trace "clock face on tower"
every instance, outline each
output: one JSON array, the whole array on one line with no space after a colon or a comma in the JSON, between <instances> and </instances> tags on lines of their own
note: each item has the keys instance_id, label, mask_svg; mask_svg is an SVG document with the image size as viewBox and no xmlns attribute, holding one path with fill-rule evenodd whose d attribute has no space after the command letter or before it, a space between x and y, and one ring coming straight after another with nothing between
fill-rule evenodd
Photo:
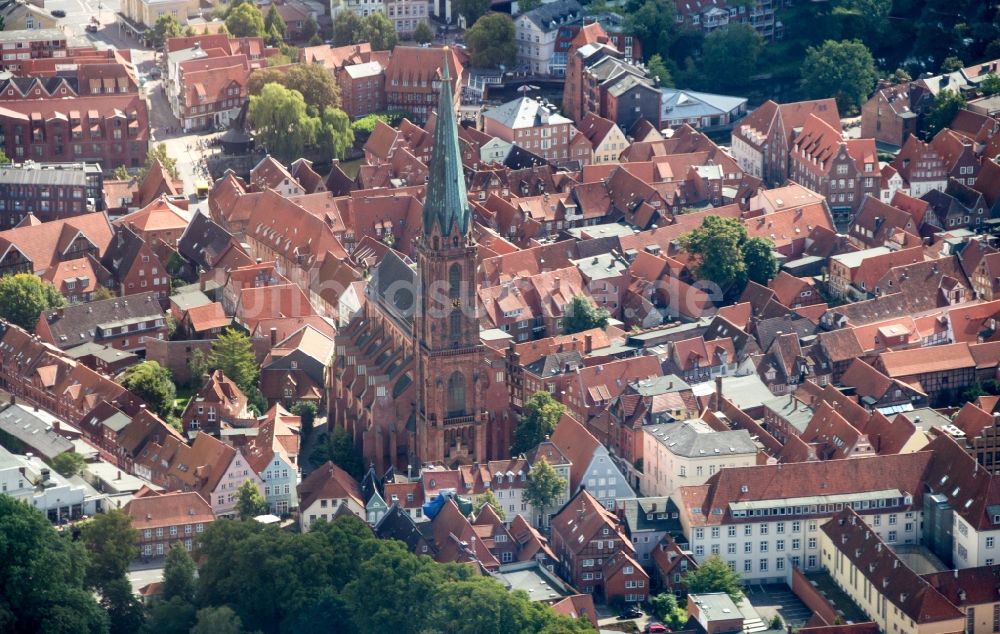
<instances>
[{"instance_id":1,"label":"clock face on tower","mask_svg":"<svg viewBox=\"0 0 1000 634\"><path fill-rule=\"evenodd\" d=\"M453 300L452 299L452 304L453 308L460 308L461 304L461 300L457 298Z\"/></svg>"}]
</instances>

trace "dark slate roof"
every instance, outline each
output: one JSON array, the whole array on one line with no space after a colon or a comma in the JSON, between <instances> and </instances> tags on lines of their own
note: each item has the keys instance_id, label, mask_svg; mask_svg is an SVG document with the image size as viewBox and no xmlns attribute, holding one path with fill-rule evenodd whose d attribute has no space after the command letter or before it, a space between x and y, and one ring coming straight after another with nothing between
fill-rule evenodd
<instances>
[{"instance_id":1,"label":"dark slate roof","mask_svg":"<svg viewBox=\"0 0 1000 634\"><path fill-rule=\"evenodd\" d=\"M374 526L375 535L381 539L395 539L403 542L411 552L415 552L423 537L413 519L398 504L394 503L387 512ZM425 540L432 544L432 540Z\"/></svg>"},{"instance_id":2,"label":"dark slate roof","mask_svg":"<svg viewBox=\"0 0 1000 634\"><path fill-rule=\"evenodd\" d=\"M194 214L191 221L178 242L178 252L184 257L205 270L211 269L216 258L228 247L233 236L228 231L201 212Z\"/></svg>"},{"instance_id":3,"label":"dark slate roof","mask_svg":"<svg viewBox=\"0 0 1000 634\"><path fill-rule=\"evenodd\" d=\"M424 234L430 235L436 223L442 236L450 236L455 224L461 234L467 234L471 227L470 219L471 213L467 195L461 156L448 64L442 64L442 72L432 154L428 167L429 175L423 211ZM445 55L452 54L446 48Z\"/></svg>"},{"instance_id":4,"label":"dark slate roof","mask_svg":"<svg viewBox=\"0 0 1000 634\"><path fill-rule=\"evenodd\" d=\"M670 497L644 497L619 500L620 509L619 513L625 523L626 531L630 536L637 532L655 532L664 531L674 535L682 535L682 529L678 514L678 508Z\"/></svg>"},{"instance_id":5,"label":"dark slate roof","mask_svg":"<svg viewBox=\"0 0 1000 634\"><path fill-rule=\"evenodd\" d=\"M123 224L116 227L115 235L101 260L101 265L118 278L128 272L145 242L139 235Z\"/></svg>"},{"instance_id":6,"label":"dark slate roof","mask_svg":"<svg viewBox=\"0 0 1000 634\"><path fill-rule=\"evenodd\" d=\"M118 334L123 325L164 318L164 314L154 291L122 297L68 306L64 308L47 311L41 314L47 321L57 347L68 348L104 337L102 330L116 329Z\"/></svg>"},{"instance_id":7,"label":"dark slate roof","mask_svg":"<svg viewBox=\"0 0 1000 634\"><path fill-rule=\"evenodd\" d=\"M583 361L581 354L576 350L571 351L556 353L545 356L535 362L525 366L525 369L538 376L545 377L561 373L566 371L567 365L572 370L582 365Z\"/></svg>"},{"instance_id":8,"label":"dark slate roof","mask_svg":"<svg viewBox=\"0 0 1000 634\"><path fill-rule=\"evenodd\" d=\"M574 23L582 19L582 8L576 0L556 0L558 1L542 5L524 14L524 17L530 20L544 32L548 32L554 30L560 26Z\"/></svg>"},{"instance_id":9,"label":"dark slate roof","mask_svg":"<svg viewBox=\"0 0 1000 634\"><path fill-rule=\"evenodd\" d=\"M73 443L56 432L49 421L53 418L49 415L33 411L19 404L11 404L0 413L0 430L21 442L33 451L41 454L43 458L50 459L62 453L73 449Z\"/></svg>"},{"instance_id":10,"label":"dark slate roof","mask_svg":"<svg viewBox=\"0 0 1000 634\"><path fill-rule=\"evenodd\" d=\"M518 170L543 165L547 163L546 159L523 148L515 144L511 148L507 156L504 161L504 166L514 170Z\"/></svg>"},{"instance_id":11,"label":"dark slate roof","mask_svg":"<svg viewBox=\"0 0 1000 634\"><path fill-rule=\"evenodd\" d=\"M762 350L770 349L772 341L780 334L795 333L800 338L815 334L818 330L818 326L806 318L791 318L785 316L761 320L757 322L755 330L757 340Z\"/></svg>"},{"instance_id":12,"label":"dark slate roof","mask_svg":"<svg viewBox=\"0 0 1000 634\"><path fill-rule=\"evenodd\" d=\"M414 311L416 282L416 271L395 251L390 249L376 267L373 273L371 281L365 291L382 305L394 317L404 323L408 324L412 323Z\"/></svg>"}]
</instances>

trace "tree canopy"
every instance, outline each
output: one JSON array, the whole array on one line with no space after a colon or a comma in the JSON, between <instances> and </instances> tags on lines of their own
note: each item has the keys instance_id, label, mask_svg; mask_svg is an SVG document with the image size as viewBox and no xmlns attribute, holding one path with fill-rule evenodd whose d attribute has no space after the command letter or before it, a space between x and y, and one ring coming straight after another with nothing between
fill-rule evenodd
<instances>
[{"instance_id":1,"label":"tree canopy","mask_svg":"<svg viewBox=\"0 0 1000 634\"><path fill-rule=\"evenodd\" d=\"M718 555L711 555L694 570L689 570L684 577L684 582L689 592L695 594L721 592L728 594L735 602L739 602L743 594L741 576L733 570Z\"/></svg>"},{"instance_id":2,"label":"tree canopy","mask_svg":"<svg viewBox=\"0 0 1000 634\"><path fill-rule=\"evenodd\" d=\"M266 500L257 485L252 480L246 480L240 486L238 490L238 498L236 509L241 519L248 520L268 512L268 506Z\"/></svg>"},{"instance_id":3,"label":"tree canopy","mask_svg":"<svg viewBox=\"0 0 1000 634\"><path fill-rule=\"evenodd\" d=\"M361 519L349 515L330 522L318 522L308 534L290 533L254 522L215 522L205 531L200 551L205 560L198 577L198 606L230 607L246 626L266 632L377 634L383 632L425 632L446 623L458 634L518 634L525 632L549 634L591 631L587 619L573 620L555 614L549 607L518 592L511 593L491 578L478 576L466 565L442 565L408 552L403 542L377 539ZM379 588L379 601L371 601L372 588Z\"/></svg>"},{"instance_id":4,"label":"tree canopy","mask_svg":"<svg viewBox=\"0 0 1000 634\"><path fill-rule=\"evenodd\" d=\"M498 13L490 13L479 18L466 33L465 37L474 67L493 68L503 65L511 68L515 64L517 56L517 47L515 41L515 24L509 15Z\"/></svg>"},{"instance_id":5,"label":"tree canopy","mask_svg":"<svg viewBox=\"0 0 1000 634\"><path fill-rule=\"evenodd\" d=\"M278 83L269 83L262 88L261 93L250 98L249 119L258 136L258 141L264 145L270 153L284 160L291 160L302 155L304 148L315 143L318 120L308 115L305 101L301 93L295 90L290 90Z\"/></svg>"},{"instance_id":6,"label":"tree canopy","mask_svg":"<svg viewBox=\"0 0 1000 634\"><path fill-rule=\"evenodd\" d=\"M20 327L29 332L33 333L42 312L65 305L65 299L51 283L29 273L20 273L12 275L0 277L0 318Z\"/></svg>"},{"instance_id":7,"label":"tree canopy","mask_svg":"<svg viewBox=\"0 0 1000 634\"><path fill-rule=\"evenodd\" d=\"M435 35L433 27L425 21L420 21L415 28L413 34L414 41L420 44L426 44L432 42L434 39Z\"/></svg>"},{"instance_id":8,"label":"tree canopy","mask_svg":"<svg viewBox=\"0 0 1000 634\"><path fill-rule=\"evenodd\" d=\"M749 239L746 228L739 220L717 216L707 216L700 227L682 236L681 243L686 250L700 259L696 270L697 278L715 283L726 296L739 295L752 273L754 281L765 283L777 273L777 264L769 243L761 238Z\"/></svg>"},{"instance_id":9,"label":"tree canopy","mask_svg":"<svg viewBox=\"0 0 1000 634\"><path fill-rule=\"evenodd\" d=\"M176 596L187 602L192 602L195 597L196 586L195 573L195 564L185 547L179 542L172 545L165 559L162 599L168 601Z\"/></svg>"},{"instance_id":10,"label":"tree canopy","mask_svg":"<svg viewBox=\"0 0 1000 634\"><path fill-rule=\"evenodd\" d=\"M646 64L649 75L658 79L661 86L670 87L674 85L672 75L663 58L659 53L655 53L649 59Z\"/></svg>"},{"instance_id":11,"label":"tree canopy","mask_svg":"<svg viewBox=\"0 0 1000 634\"><path fill-rule=\"evenodd\" d=\"M595 328L606 328L611 314L604 308L597 308L591 299L583 295L575 295L566 308L562 323L562 329L565 334L572 334Z\"/></svg>"},{"instance_id":12,"label":"tree canopy","mask_svg":"<svg viewBox=\"0 0 1000 634\"><path fill-rule=\"evenodd\" d=\"M764 40L751 25L731 23L726 26L712 31L705 37L699 66L700 76L699 85L707 89L725 90L745 86L756 71L758 58L764 46Z\"/></svg>"},{"instance_id":13,"label":"tree canopy","mask_svg":"<svg viewBox=\"0 0 1000 634\"><path fill-rule=\"evenodd\" d=\"M159 161L167 173L175 180L180 180L180 175L176 160L167 154L167 147L165 143L160 143L153 146L148 150L146 161L144 166L137 175L137 179L141 181L143 179L155 160Z\"/></svg>"},{"instance_id":14,"label":"tree canopy","mask_svg":"<svg viewBox=\"0 0 1000 634\"><path fill-rule=\"evenodd\" d=\"M566 479L560 476L544 456L539 456L529 471L523 496L526 502L532 505L541 518L545 518L545 511L551 508L565 490L567 484Z\"/></svg>"},{"instance_id":15,"label":"tree canopy","mask_svg":"<svg viewBox=\"0 0 1000 634\"><path fill-rule=\"evenodd\" d=\"M491 5L490 0L455 0L452 5L453 14L456 16L464 16L467 27L473 25L490 10ZM525 8L524 0L519 1L519 9L522 13L528 11L531 7Z\"/></svg>"},{"instance_id":16,"label":"tree canopy","mask_svg":"<svg viewBox=\"0 0 1000 634\"><path fill-rule=\"evenodd\" d=\"M232 8L225 20L225 24L227 29L230 34L236 37L263 37L265 34L265 25L264 18L260 10L252 3L244 2Z\"/></svg>"},{"instance_id":17,"label":"tree canopy","mask_svg":"<svg viewBox=\"0 0 1000 634\"><path fill-rule=\"evenodd\" d=\"M240 389L246 393L251 387L255 388L259 374L259 368L257 364L252 342L246 334L236 329L226 329L213 343L207 362L207 371L222 370L223 374L235 382Z\"/></svg>"},{"instance_id":18,"label":"tree canopy","mask_svg":"<svg viewBox=\"0 0 1000 634\"><path fill-rule=\"evenodd\" d=\"M849 114L857 111L862 103L868 98L876 83L878 75L874 60L868 48L859 40L850 40L838 41L828 40L818 47L809 47L801 68L801 88L808 98L820 98L835 97L841 114Z\"/></svg>"},{"instance_id":19,"label":"tree canopy","mask_svg":"<svg viewBox=\"0 0 1000 634\"><path fill-rule=\"evenodd\" d=\"M933 101L924 119L924 123L928 136L934 136L941 130L950 125L958 111L965 107L966 101L964 95L957 91L946 89L938 92Z\"/></svg>"},{"instance_id":20,"label":"tree canopy","mask_svg":"<svg viewBox=\"0 0 1000 634\"><path fill-rule=\"evenodd\" d=\"M37 632L102 634L108 631L108 617L85 585L85 573L88 567L88 554L82 542L72 541L68 535L60 535L41 512L7 495L0 495L0 630L17 634Z\"/></svg>"},{"instance_id":21,"label":"tree canopy","mask_svg":"<svg viewBox=\"0 0 1000 634\"><path fill-rule=\"evenodd\" d=\"M90 553L89 564L86 573L87 586L102 589L108 584L125 576L129 565L139 554L139 532L132 527L132 518L120 510L114 509L106 513L99 513L80 526L80 539Z\"/></svg>"},{"instance_id":22,"label":"tree canopy","mask_svg":"<svg viewBox=\"0 0 1000 634\"><path fill-rule=\"evenodd\" d=\"M287 26L277 9L277 5L271 3L264 21L264 29L269 36L276 35L278 39L273 45L276 45L287 36Z\"/></svg>"},{"instance_id":23,"label":"tree canopy","mask_svg":"<svg viewBox=\"0 0 1000 634\"><path fill-rule=\"evenodd\" d=\"M52 460L52 467L61 475L68 477L79 474L83 469L85 465L84 457L74 451L67 451L55 456Z\"/></svg>"},{"instance_id":24,"label":"tree canopy","mask_svg":"<svg viewBox=\"0 0 1000 634\"><path fill-rule=\"evenodd\" d=\"M327 107L336 108L340 106L339 90L332 74L319 64L296 64L285 72L274 70L261 70L251 74L248 83L248 91L250 95L260 95L265 85L272 83L277 83L291 90L298 91L313 114L320 112Z\"/></svg>"},{"instance_id":25,"label":"tree canopy","mask_svg":"<svg viewBox=\"0 0 1000 634\"><path fill-rule=\"evenodd\" d=\"M172 14L166 13L158 17L153 27L149 32L148 38L152 47L158 49L163 47L167 39L175 37L179 37L183 35L183 31L181 26L177 19Z\"/></svg>"},{"instance_id":26,"label":"tree canopy","mask_svg":"<svg viewBox=\"0 0 1000 634\"><path fill-rule=\"evenodd\" d=\"M169 370L163 367L156 361L145 361L127 369L121 381L121 385L144 401L152 411L162 418L166 419L174 414L174 402L176 398L176 388Z\"/></svg>"},{"instance_id":27,"label":"tree canopy","mask_svg":"<svg viewBox=\"0 0 1000 634\"><path fill-rule=\"evenodd\" d=\"M327 435L325 442L318 445L311 458L311 462L315 465L320 465L329 460L341 468L356 479L360 479L364 471L364 463L361 456L358 452L349 433L341 427L334 426Z\"/></svg>"},{"instance_id":28,"label":"tree canopy","mask_svg":"<svg viewBox=\"0 0 1000 634\"><path fill-rule=\"evenodd\" d=\"M485 493L479 497L474 506L474 511L477 516L486 505L491 506L501 521L505 520L506 516L502 505L493 493L491 489L487 489Z\"/></svg>"},{"instance_id":29,"label":"tree canopy","mask_svg":"<svg viewBox=\"0 0 1000 634\"><path fill-rule=\"evenodd\" d=\"M534 393L524 405L522 418L516 430L511 453L516 455L530 451L554 432L555 428L565 411L565 405L555 400L548 391L539 391Z\"/></svg>"}]
</instances>

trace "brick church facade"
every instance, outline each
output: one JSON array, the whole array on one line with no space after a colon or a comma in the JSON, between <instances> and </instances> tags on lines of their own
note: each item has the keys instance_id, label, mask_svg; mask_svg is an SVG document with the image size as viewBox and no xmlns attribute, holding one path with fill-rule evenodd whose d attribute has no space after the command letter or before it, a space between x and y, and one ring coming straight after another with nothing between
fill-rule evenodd
<instances>
[{"instance_id":1,"label":"brick church facade","mask_svg":"<svg viewBox=\"0 0 1000 634\"><path fill-rule=\"evenodd\" d=\"M332 377L331 420L348 431L361 449L365 461L380 471L435 462L447 465L476 463L505 456L509 449L509 433L499 433L487 409L486 396L494 380L480 335L476 289L477 245L473 235L473 220L466 190L447 66L443 66L433 147L422 219L422 234L417 238L415 267L403 256L391 250L375 268L366 290L366 306L337 334L337 356Z\"/></svg>"}]
</instances>

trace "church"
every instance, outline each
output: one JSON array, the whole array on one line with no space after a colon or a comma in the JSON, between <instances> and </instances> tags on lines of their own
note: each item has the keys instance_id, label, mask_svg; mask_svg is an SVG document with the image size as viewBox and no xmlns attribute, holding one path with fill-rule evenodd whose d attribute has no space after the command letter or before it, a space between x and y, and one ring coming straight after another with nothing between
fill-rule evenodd
<instances>
[{"instance_id":1,"label":"church","mask_svg":"<svg viewBox=\"0 0 1000 634\"><path fill-rule=\"evenodd\" d=\"M509 430L494 419L487 407L487 398L495 405L497 396L506 395L502 361L491 358L481 340L479 312L476 290L477 246L462 164L452 90L447 64L443 64L426 195L422 212L422 227L415 246L416 262L391 249L373 270L366 289L365 305L336 336L336 360L332 370L331 422L347 430L361 450L364 460L381 472L388 468L403 469L433 463L447 465L468 464L506 457L509 451Z\"/></svg>"}]
</instances>

